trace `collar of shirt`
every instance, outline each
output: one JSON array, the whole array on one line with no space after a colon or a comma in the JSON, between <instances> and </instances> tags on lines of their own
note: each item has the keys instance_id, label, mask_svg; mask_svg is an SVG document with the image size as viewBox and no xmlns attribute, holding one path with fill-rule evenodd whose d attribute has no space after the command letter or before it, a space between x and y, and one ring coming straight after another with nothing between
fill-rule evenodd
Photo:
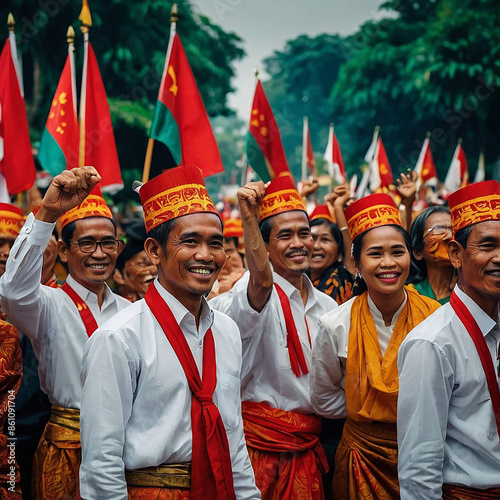
<instances>
[{"instance_id":1,"label":"collar of shirt","mask_svg":"<svg viewBox=\"0 0 500 500\"><path fill-rule=\"evenodd\" d=\"M497 323L487 314L484 311L479 305L456 285L454 290L458 297L465 305L468 309L476 321L484 337L495 327Z\"/></svg>"},{"instance_id":2,"label":"collar of shirt","mask_svg":"<svg viewBox=\"0 0 500 500\"><path fill-rule=\"evenodd\" d=\"M177 323L178 323L185 335L195 335L199 339L203 338L208 330L212 326L214 319L214 315L205 298L202 298L202 308L200 318L199 328L197 330L195 319L192 313L160 284L157 277L153 282L154 285L171 310Z\"/></svg>"},{"instance_id":3,"label":"collar of shirt","mask_svg":"<svg viewBox=\"0 0 500 500\"><path fill-rule=\"evenodd\" d=\"M376 326L385 326L385 322L384 322L382 313L380 312L368 293L368 305ZM404 289L405 297L403 302L392 318L390 328L393 329L407 301L407 293Z\"/></svg>"},{"instance_id":4,"label":"collar of shirt","mask_svg":"<svg viewBox=\"0 0 500 500\"><path fill-rule=\"evenodd\" d=\"M66 281L71 287L84 301L88 306L94 305L98 307L97 295L89 290L85 287L79 283L70 275L68 275ZM104 283L105 287L104 298L101 308L100 307L101 311L105 310L107 306L111 304L114 300L113 294L106 283Z\"/></svg>"},{"instance_id":5,"label":"collar of shirt","mask_svg":"<svg viewBox=\"0 0 500 500\"><path fill-rule=\"evenodd\" d=\"M297 288L284 278L275 272L273 270L273 279L283 290L289 299L290 301L294 295L302 302L300 292ZM305 309L306 311L312 307L317 301L312 284L306 274L303 274L302 277L303 283L307 291L308 295L307 304L306 302Z\"/></svg>"}]
</instances>

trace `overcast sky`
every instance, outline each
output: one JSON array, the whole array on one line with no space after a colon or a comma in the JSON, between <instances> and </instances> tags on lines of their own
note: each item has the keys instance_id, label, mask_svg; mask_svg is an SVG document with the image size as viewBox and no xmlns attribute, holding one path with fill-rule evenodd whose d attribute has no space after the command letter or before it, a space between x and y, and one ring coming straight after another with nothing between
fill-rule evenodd
<instances>
[{"instance_id":1,"label":"overcast sky","mask_svg":"<svg viewBox=\"0 0 500 500\"><path fill-rule=\"evenodd\" d=\"M235 64L237 75L233 82L237 92L229 96L229 106L236 110L242 119L247 120L249 116L255 83L253 69L259 69L263 81L267 77L263 73L262 60L272 54L274 50L282 50L286 42L302 34L313 36L324 33L347 35L353 33L366 20L379 18L387 15L377 9L383 0L192 0L193 9L207 16L226 31L233 31L243 39L243 47L248 55L243 60Z\"/></svg>"}]
</instances>

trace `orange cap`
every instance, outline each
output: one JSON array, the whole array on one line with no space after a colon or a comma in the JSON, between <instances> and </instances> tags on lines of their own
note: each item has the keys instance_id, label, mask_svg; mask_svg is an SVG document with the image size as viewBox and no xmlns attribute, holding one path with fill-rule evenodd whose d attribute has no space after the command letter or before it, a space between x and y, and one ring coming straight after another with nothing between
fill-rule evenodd
<instances>
[{"instance_id":1,"label":"orange cap","mask_svg":"<svg viewBox=\"0 0 500 500\"><path fill-rule=\"evenodd\" d=\"M353 241L358 236L364 232L375 227L392 224L402 226L400 214L393 199L390 195L383 193L378 193L364 197L348 206L345 210L345 214L350 234Z\"/></svg>"},{"instance_id":2,"label":"orange cap","mask_svg":"<svg viewBox=\"0 0 500 500\"><path fill-rule=\"evenodd\" d=\"M326 219L331 222L335 222L334 221L327 205L325 204L323 205L317 205L309 217L311 221L315 219L320 219L318 218Z\"/></svg>"},{"instance_id":3,"label":"orange cap","mask_svg":"<svg viewBox=\"0 0 500 500\"><path fill-rule=\"evenodd\" d=\"M448 201L451 216L453 232L455 235L458 230L463 228L480 222L492 220L500 220L500 186L498 182L494 180L490 180L471 184L450 194Z\"/></svg>"},{"instance_id":4,"label":"orange cap","mask_svg":"<svg viewBox=\"0 0 500 500\"><path fill-rule=\"evenodd\" d=\"M60 230L61 230L67 225L72 222L90 217L105 217L113 220L113 216L111 210L102 197L94 194L89 194L80 205L71 209L61 216L59 220Z\"/></svg>"},{"instance_id":5,"label":"orange cap","mask_svg":"<svg viewBox=\"0 0 500 500\"><path fill-rule=\"evenodd\" d=\"M242 221L239 219L228 219L224 222L223 237L237 237L239 238L243 236L243 232Z\"/></svg>"},{"instance_id":6,"label":"orange cap","mask_svg":"<svg viewBox=\"0 0 500 500\"><path fill-rule=\"evenodd\" d=\"M20 208L14 205L7 203L0 203L0 236L17 237L24 223L25 219L23 212Z\"/></svg>"},{"instance_id":7,"label":"orange cap","mask_svg":"<svg viewBox=\"0 0 500 500\"><path fill-rule=\"evenodd\" d=\"M283 175L272 180L267 188L265 195L259 209L259 222L269 217L285 212L295 210L299 210L303 211L307 214L305 206L300 195L296 189L291 175Z\"/></svg>"},{"instance_id":8,"label":"orange cap","mask_svg":"<svg viewBox=\"0 0 500 500\"><path fill-rule=\"evenodd\" d=\"M182 216L194 213L207 212L214 213L220 217L205 187L202 171L197 166L181 166L168 170L149 181L141 187L139 192L144 213L146 232L169 220Z\"/></svg>"}]
</instances>

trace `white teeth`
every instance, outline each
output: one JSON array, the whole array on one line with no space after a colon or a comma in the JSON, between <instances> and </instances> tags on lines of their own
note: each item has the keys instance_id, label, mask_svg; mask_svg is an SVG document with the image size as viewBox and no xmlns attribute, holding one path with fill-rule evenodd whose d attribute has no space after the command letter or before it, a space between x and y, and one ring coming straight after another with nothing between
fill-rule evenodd
<instances>
[{"instance_id":1,"label":"white teeth","mask_svg":"<svg viewBox=\"0 0 500 500\"><path fill-rule=\"evenodd\" d=\"M389 274L380 274L379 277L382 278L389 279L397 277L397 273L391 273Z\"/></svg>"},{"instance_id":2,"label":"white teeth","mask_svg":"<svg viewBox=\"0 0 500 500\"><path fill-rule=\"evenodd\" d=\"M207 269L192 269L191 272L199 274L203 274L207 275L211 274L211 271Z\"/></svg>"},{"instance_id":3,"label":"white teeth","mask_svg":"<svg viewBox=\"0 0 500 500\"><path fill-rule=\"evenodd\" d=\"M89 264L89 267L95 269L103 269L107 267L106 265L102 264Z\"/></svg>"}]
</instances>

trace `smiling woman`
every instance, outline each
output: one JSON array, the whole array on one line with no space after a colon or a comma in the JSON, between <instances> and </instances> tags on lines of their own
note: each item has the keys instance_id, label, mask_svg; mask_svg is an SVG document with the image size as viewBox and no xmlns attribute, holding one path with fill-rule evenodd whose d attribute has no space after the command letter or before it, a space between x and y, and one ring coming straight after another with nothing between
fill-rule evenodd
<instances>
[{"instance_id":1,"label":"smiling woman","mask_svg":"<svg viewBox=\"0 0 500 500\"><path fill-rule=\"evenodd\" d=\"M313 360L311 372L311 395L314 408L318 414L330 418L347 418L336 455L333 488L338 499L358 497L361 491L374 497L398 498L396 422L396 410L398 390L397 355L399 346L410 330L439 306L436 301L419 295L415 290L404 286L410 267L410 251L409 236L403 228L398 210L390 196L385 194L374 194L349 205L345 213L353 242L353 256L357 272L362 275L366 291L321 318L316 339L313 344ZM366 470L370 472L371 480L366 481Z\"/></svg>"}]
</instances>

